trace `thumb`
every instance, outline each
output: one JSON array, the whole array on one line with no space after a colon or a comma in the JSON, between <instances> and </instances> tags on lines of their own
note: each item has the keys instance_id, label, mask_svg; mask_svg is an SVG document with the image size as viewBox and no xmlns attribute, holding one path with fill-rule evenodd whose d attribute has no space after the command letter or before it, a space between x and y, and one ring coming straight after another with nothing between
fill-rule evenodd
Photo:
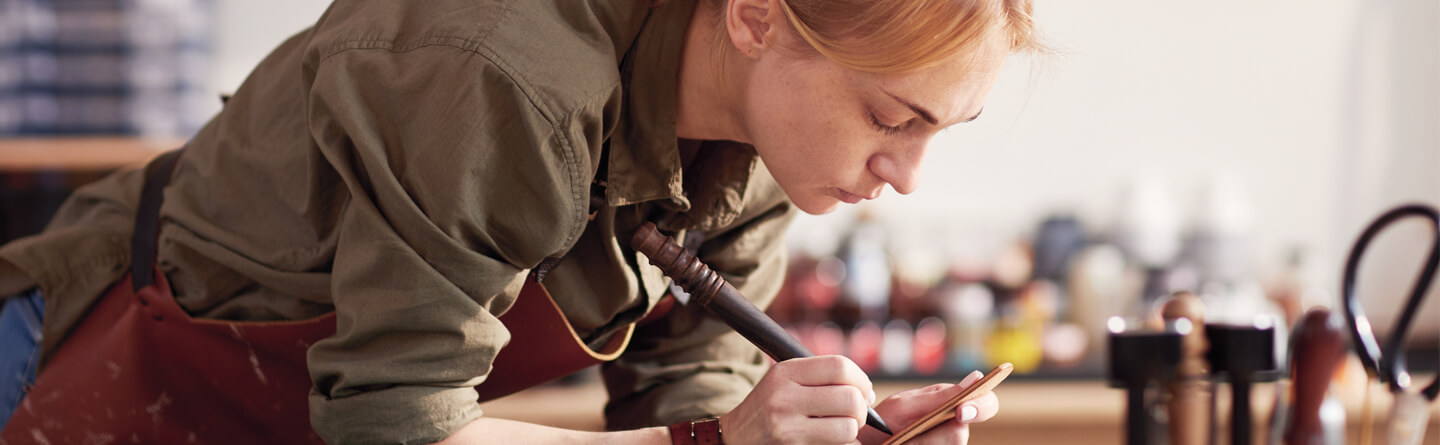
<instances>
[{"instance_id":1,"label":"thumb","mask_svg":"<svg viewBox=\"0 0 1440 445\"><path fill-rule=\"evenodd\" d=\"M886 399L877 410L883 408L885 412L880 413L888 417L892 415L904 419L912 419L926 414L973 384L984 375L977 371L968 375L957 384L938 384L897 393Z\"/></svg>"},{"instance_id":2,"label":"thumb","mask_svg":"<svg viewBox=\"0 0 1440 445\"><path fill-rule=\"evenodd\" d=\"M959 394L974 384L984 376L979 370L973 371L956 384L939 384L920 389L921 393L916 395L919 399L932 404L932 406L942 403Z\"/></svg>"}]
</instances>

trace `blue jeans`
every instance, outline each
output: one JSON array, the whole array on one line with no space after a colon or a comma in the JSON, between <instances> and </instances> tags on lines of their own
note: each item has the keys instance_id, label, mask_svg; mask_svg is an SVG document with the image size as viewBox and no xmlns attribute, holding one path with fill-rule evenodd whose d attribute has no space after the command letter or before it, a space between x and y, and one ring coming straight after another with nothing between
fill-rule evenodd
<instances>
[{"instance_id":1,"label":"blue jeans","mask_svg":"<svg viewBox=\"0 0 1440 445\"><path fill-rule=\"evenodd\" d=\"M44 303L40 290L36 289L18 295L6 301L0 312L0 430L2 430L15 410L19 405L29 387L34 384L40 351L39 347L44 309Z\"/></svg>"}]
</instances>

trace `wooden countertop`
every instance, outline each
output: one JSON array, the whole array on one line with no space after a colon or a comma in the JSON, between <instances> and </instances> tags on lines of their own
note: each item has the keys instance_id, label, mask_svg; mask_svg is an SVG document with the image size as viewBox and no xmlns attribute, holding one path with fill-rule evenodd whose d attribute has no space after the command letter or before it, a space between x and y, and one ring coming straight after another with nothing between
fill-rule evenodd
<instances>
[{"instance_id":1,"label":"wooden countertop","mask_svg":"<svg viewBox=\"0 0 1440 445\"><path fill-rule=\"evenodd\" d=\"M108 170L139 164L161 153L180 147L185 141L173 139L146 139L131 137L64 137L60 138L30 138L0 139L0 171L59 170Z\"/></svg>"},{"instance_id":2,"label":"wooden countertop","mask_svg":"<svg viewBox=\"0 0 1440 445\"><path fill-rule=\"evenodd\" d=\"M1120 444L1124 441L1125 392L1095 381L1041 382L1037 381L1014 381L1001 384L996 390L1002 405L1000 416L974 427L971 444L1014 443ZM547 386L483 404L486 415L565 428L599 431L604 429L601 410L606 398L603 387L596 382L572 386ZM1257 422L1263 423L1271 416L1276 384L1259 384L1253 392L1252 405ZM1358 443L1364 385L1353 395L1342 396L1346 403L1351 443ZM1370 402L1375 429L1382 429L1391 401L1391 395L1376 385L1372 387ZM1432 406L1431 422L1427 432L1427 443L1440 443L1440 403ZM880 398L924 384L919 383L878 383L876 389ZM1223 384L1218 398L1221 412L1228 412L1229 395ZM1220 423L1225 425L1227 418L1221 418Z\"/></svg>"}]
</instances>

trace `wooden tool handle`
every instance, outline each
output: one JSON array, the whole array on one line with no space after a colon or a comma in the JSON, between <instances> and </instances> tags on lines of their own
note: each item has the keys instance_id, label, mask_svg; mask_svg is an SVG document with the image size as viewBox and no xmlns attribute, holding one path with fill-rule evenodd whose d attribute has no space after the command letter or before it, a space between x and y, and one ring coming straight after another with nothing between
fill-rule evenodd
<instances>
[{"instance_id":1,"label":"wooden tool handle","mask_svg":"<svg viewBox=\"0 0 1440 445\"><path fill-rule=\"evenodd\" d=\"M1209 346L1204 331L1204 303L1191 292L1180 291L1174 293L1169 301L1162 307L1162 317L1169 323L1183 318L1189 321L1191 328L1181 339L1181 353L1175 376L1165 386L1170 396L1167 405L1170 420L1168 428L1170 443L1176 445L1204 445L1209 443L1211 399L1208 380L1209 364L1205 357Z\"/></svg>"},{"instance_id":2,"label":"wooden tool handle","mask_svg":"<svg viewBox=\"0 0 1440 445\"><path fill-rule=\"evenodd\" d=\"M698 304L709 313L728 325L776 361L814 356L810 351L746 298L742 294L706 265L664 235L652 223L646 223L638 229L632 240L632 247L646 256L651 264L658 267L690 295L690 304Z\"/></svg>"},{"instance_id":3,"label":"wooden tool handle","mask_svg":"<svg viewBox=\"0 0 1440 445\"><path fill-rule=\"evenodd\" d=\"M814 355L804 345L784 331L782 327L748 300L736 289L698 259L658 231L654 224L647 222L638 229L631 241L632 248L646 255L650 263L658 267L690 295L690 304L697 304L709 313L729 326L777 362ZM889 435L890 429L874 409L867 406L866 424Z\"/></svg>"},{"instance_id":4,"label":"wooden tool handle","mask_svg":"<svg viewBox=\"0 0 1440 445\"><path fill-rule=\"evenodd\" d=\"M1324 425L1320 418L1320 409L1331 381L1346 353L1344 335L1339 324L1328 309L1316 308L1306 313L1297 323L1293 334L1292 369L1292 412L1285 436L1285 444L1290 445L1325 444Z\"/></svg>"},{"instance_id":5,"label":"wooden tool handle","mask_svg":"<svg viewBox=\"0 0 1440 445\"><path fill-rule=\"evenodd\" d=\"M654 224L647 222L638 229L632 239L631 245L635 250L645 254L651 264L659 268L689 294L692 301L706 307L725 285L725 281L710 268L659 231Z\"/></svg>"},{"instance_id":6,"label":"wooden tool handle","mask_svg":"<svg viewBox=\"0 0 1440 445\"><path fill-rule=\"evenodd\" d=\"M995 368L980 379L956 395L887 440L883 445L896 445L901 444L952 419L956 416L956 407L964 403L977 399L993 389L1013 372L1013 365L1009 363L1003 363Z\"/></svg>"}]
</instances>

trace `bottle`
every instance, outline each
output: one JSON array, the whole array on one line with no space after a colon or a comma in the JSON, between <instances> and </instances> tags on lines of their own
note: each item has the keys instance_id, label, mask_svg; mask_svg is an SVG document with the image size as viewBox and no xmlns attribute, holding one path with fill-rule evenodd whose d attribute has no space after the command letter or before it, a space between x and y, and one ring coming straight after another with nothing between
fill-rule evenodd
<instances>
[{"instance_id":1,"label":"bottle","mask_svg":"<svg viewBox=\"0 0 1440 445\"><path fill-rule=\"evenodd\" d=\"M885 323L879 357L879 368L882 373L893 376L903 375L910 372L913 356L914 333L909 323L902 319L893 319Z\"/></svg>"},{"instance_id":2,"label":"bottle","mask_svg":"<svg viewBox=\"0 0 1440 445\"><path fill-rule=\"evenodd\" d=\"M942 319L932 316L924 319L919 322L915 330L912 352L913 361L912 368L915 373L923 376L936 374L942 370L945 364L946 353L947 327Z\"/></svg>"},{"instance_id":3,"label":"bottle","mask_svg":"<svg viewBox=\"0 0 1440 445\"><path fill-rule=\"evenodd\" d=\"M1049 280L1063 286L1067 283L1071 262L1085 246L1085 234L1083 228L1073 215L1061 214L1051 216L1045 219L1038 230L1034 244L1034 276L1038 279Z\"/></svg>"},{"instance_id":4,"label":"bottle","mask_svg":"<svg viewBox=\"0 0 1440 445\"><path fill-rule=\"evenodd\" d=\"M1101 242L1089 246L1082 250L1070 267L1068 290L1070 300L1069 315L1087 335L1087 345L1097 345L1086 358L1087 362L1099 365L1102 354L1092 353L1105 349L1097 346L1106 344L1107 321L1112 317L1123 314L1127 303L1138 300L1140 281L1137 269L1128 268L1121 249L1107 243Z\"/></svg>"},{"instance_id":5,"label":"bottle","mask_svg":"<svg viewBox=\"0 0 1440 445\"><path fill-rule=\"evenodd\" d=\"M879 322L888 318L888 307L892 282L891 264L886 249L886 234L883 227L866 211L862 212L846 243L842 248L840 257L845 265L846 272L842 285L844 295L859 308L859 319Z\"/></svg>"},{"instance_id":6,"label":"bottle","mask_svg":"<svg viewBox=\"0 0 1440 445\"><path fill-rule=\"evenodd\" d=\"M948 368L954 372L961 373L977 369L986 369L989 361L987 357L986 344L994 319L995 297L989 288L979 283L956 282L946 286L942 292L942 313L950 339L947 356Z\"/></svg>"},{"instance_id":7,"label":"bottle","mask_svg":"<svg viewBox=\"0 0 1440 445\"><path fill-rule=\"evenodd\" d=\"M883 332L881 326L873 320L862 320L851 330L847 344L848 348L847 355L859 368L868 373L879 369L880 355L883 339Z\"/></svg>"},{"instance_id":8,"label":"bottle","mask_svg":"<svg viewBox=\"0 0 1440 445\"><path fill-rule=\"evenodd\" d=\"M1183 240L1180 213L1167 184L1159 175L1143 174L1133 179L1122 200L1121 210L1116 229L1117 244L1124 250L1130 260L1145 270L1145 281L1135 316L1142 314L1150 304L1169 293L1169 289L1165 282L1168 271L1180 255Z\"/></svg>"}]
</instances>

